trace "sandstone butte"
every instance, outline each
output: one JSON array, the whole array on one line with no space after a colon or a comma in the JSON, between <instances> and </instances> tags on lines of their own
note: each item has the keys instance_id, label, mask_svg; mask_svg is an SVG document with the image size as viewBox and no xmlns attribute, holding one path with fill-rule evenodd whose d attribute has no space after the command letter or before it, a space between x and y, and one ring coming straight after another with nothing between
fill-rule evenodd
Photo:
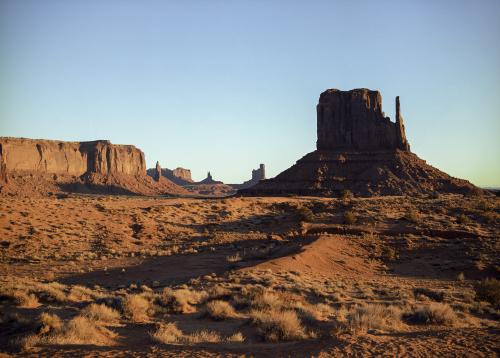
<instances>
[{"instance_id":1,"label":"sandstone butte","mask_svg":"<svg viewBox=\"0 0 500 358\"><path fill-rule=\"evenodd\" d=\"M430 194L438 192L460 193L465 194L480 190L468 181L454 178L428 164L411 151L406 137L404 123L401 111L399 97L396 97L396 117L394 123L382 112L382 100L380 92L362 88L345 91L329 89L321 93L317 107L317 135L316 150L307 154L288 169L271 179L263 180L252 187L238 191L239 195L284 195L289 194L323 196L337 196L347 190L358 196Z\"/></svg>"},{"instance_id":2,"label":"sandstone butte","mask_svg":"<svg viewBox=\"0 0 500 358\"><path fill-rule=\"evenodd\" d=\"M142 151L131 145L114 145L110 141L102 140L83 142L72 142L18 138L0 137L0 190L2 194L26 194L68 191L95 193L138 194L150 195L169 194L184 194L188 192L163 177L156 182L146 175L145 155Z\"/></svg>"}]
</instances>

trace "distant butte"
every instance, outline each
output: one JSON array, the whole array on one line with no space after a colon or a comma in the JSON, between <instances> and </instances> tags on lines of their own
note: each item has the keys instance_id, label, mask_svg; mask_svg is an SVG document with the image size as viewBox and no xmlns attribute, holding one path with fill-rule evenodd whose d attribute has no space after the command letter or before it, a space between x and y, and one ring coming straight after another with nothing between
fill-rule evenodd
<instances>
[{"instance_id":1,"label":"distant butte","mask_svg":"<svg viewBox=\"0 0 500 358\"><path fill-rule=\"evenodd\" d=\"M394 123L382 112L382 98L380 92L362 88L345 91L334 89L328 89L320 95L317 111L317 149L297 161L295 165L271 179L262 180L253 187L237 191L242 195L275 195L292 194L322 196L337 196L346 189L359 196L418 194L427 194L436 192L465 193L480 190L468 181L454 178L431 166L410 151L410 146L407 140L400 105L399 97L396 97L396 118Z\"/></svg>"}]
</instances>

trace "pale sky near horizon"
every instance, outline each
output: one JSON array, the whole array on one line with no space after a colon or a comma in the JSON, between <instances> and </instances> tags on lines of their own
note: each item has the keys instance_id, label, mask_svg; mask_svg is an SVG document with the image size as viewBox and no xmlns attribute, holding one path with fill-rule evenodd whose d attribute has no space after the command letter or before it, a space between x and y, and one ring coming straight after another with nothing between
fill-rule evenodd
<instances>
[{"instance_id":1,"label":"pale sky near horizon","mask_svg":"<svg viewBox=\"0 0 500 358\"><path fill-rule=\"evenodd\" d=\"M0 136L9 136L77 141L107 139L117 144L132 144L143 150L150 168L159 160L162 167L173 168L180 166L191 169L195 180L202 180L210 169L215 179L230 183L243 182L260 163L266 163L268 178L276 175L316 148L316 106L320 93L328 88L349 89L363 87L381 90L385 113L394 120L394 97L399 94L408 138L413 151L432 165L454 176L467 179L480 186L500 186L500 0L354 1L255 1L49 0L0 0Z\"/></svg>"}]
</instances>

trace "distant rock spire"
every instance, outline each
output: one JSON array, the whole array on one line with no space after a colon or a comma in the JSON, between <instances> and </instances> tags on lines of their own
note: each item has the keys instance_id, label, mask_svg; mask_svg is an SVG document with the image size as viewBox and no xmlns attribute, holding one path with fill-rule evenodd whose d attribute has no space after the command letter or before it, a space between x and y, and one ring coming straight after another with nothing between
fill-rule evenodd
<instances>
[{"instance_id":1,"label":"distant rock spire","mask_svg":"<svg viewBox=\"0 0 500 358\"><path fill-rule=\"evenodd\" d=\"M154 175L153 177L155 181L159 182L161 177L161 167L158 160L157 162L156 162L156 163Z\"/></svg>"},{"instance_id":2,"label":"distant rock spire","mask_svg":"<svg viewBox=\"0 0 500 358\"><path fill-rule=\"evenodd\" d=\"M407 151L410 151L410 147L408 142L406 138L404 123L403 117L402 117L400 109L400 100L398 95L396 98L396 128L397 134L396 132L398 143L399 149Z\"/></svg>"}]
</instances>

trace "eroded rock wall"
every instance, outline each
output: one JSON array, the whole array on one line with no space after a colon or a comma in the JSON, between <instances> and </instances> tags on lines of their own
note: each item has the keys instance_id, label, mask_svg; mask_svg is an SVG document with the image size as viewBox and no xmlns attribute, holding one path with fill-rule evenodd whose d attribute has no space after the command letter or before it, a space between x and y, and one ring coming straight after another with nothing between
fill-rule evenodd
<instances>
[{"instance_id":1,"label":"eroded rock wall","mask_svg":"<svg viewBox=\"0 0 500 358\"><path fill-rule=\"evenodd\" d=\"M401 116L397 117L397 123L392 122L382 111L382 100L380 92L366 89L355 89L348 91L342 91L335 89L329 89L321 94L317 108L317 150L350 150L354 151L365 150L373 151L398 149L408 151L410 147L407 143ZM399 100L397 113L399 114Z\"/></svg>"},{"instance_id":2,"label":"eroded rock wall","mask_svg":"<svg viewBox=\"0 0 500 358\"><path fill-rule=\"evenodd\" d=\"M178 178L189 182L193 182L191 175L191 171L189 169L185 169L180 167L177 168L172 170L172 175Z\"/></svg>"},{"instance_id":3,"label":"eroded rock wall","mask_svg":"<svg viewBox=\"0 0 500 358\"><path fill-rule=\"evenodd\" d=\"M17 138L0 138L1 157L0 161L5 167L5 173L22 171L78 176L88 173L93 173L106 175L111 174L144 175L146 170L144 153L132 145L115 145L107 141L71 142Z\"/></svg>"}]
</instances>

